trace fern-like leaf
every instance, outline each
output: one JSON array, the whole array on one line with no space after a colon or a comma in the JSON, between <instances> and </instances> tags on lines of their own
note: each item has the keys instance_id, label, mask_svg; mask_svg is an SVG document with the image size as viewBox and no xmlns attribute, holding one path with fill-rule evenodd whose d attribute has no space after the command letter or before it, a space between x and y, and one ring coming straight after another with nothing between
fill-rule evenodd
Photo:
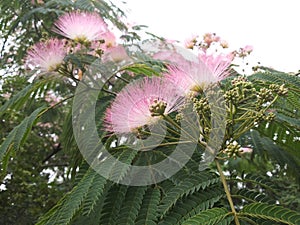
<instances>
[{"instance_id":1,"label":"fern-like leaf","mask_svg":"<svg viewBox=\"0 0 300 225\"><path fill-rule=\"evenodd\" d=\"M0 148L0 161L2 160L6 153L12 149L13 149L17 150L24 142L33 125L37 119L39 114L44 110L45 110L45 107L41 107L37 109L31 114L31 115L27 117L17 126L12 130L1 145Z\"/></svg>"},{"instance_id":2,"label":"fern-like leaf","mask_svg":"<svg viewBox=\"0 0 300 225\"><path fill-rule=\"evenodd\" d=\"M289 209L287 209L277 205L270 205L263 203L254 203L247 205L243 208L239 214L239 215L244 216L259 218L270 220L272 221L284 223L290 225L299 225L300 223L300 213L298 213Z\"/></svg>"},{"instance_id":3,"label":"fern-like leaf","mask_svg":"<svg viewBox=\"0 0 300 225\"><path fill-rule=\"evenodd\" d=\"M157 207L159 203L160 199L160 194L161 196L159 189L155 188L149 188L145 194L142 204L142 205L135 223L137 225L146 225L144 224L151 225L156 225L157 211Z\"/></svg>"},{"instance_id":4,"label":"fern-like leaf","mask_svg":"<svg viewBox=\"0 0 300 225\"><path fill-rule=\"evenodd\" d=\"M97 174L93 169L89 169L85 175L81 180L72 190L72 191L65 195L56 206L46 213L36 225L54 225L61 224L59 225L69 224L72 219L81 206L90 189ZM100 182L100 177L97 181L98 185L98 191L97 196L101 195L106 180L102 177L102 182Z\"/></svg>"},{"instance_id":5,"label":"fern-like leaf","mask_svg":"<svg viewBox=\"0 0 300 225\"><path fill-rule=\"evenodd\" d=\"M271 204L275 204L277 202L272 198L271 198L264 193L259 192L259 191L244 189L240 189L237 194L232 197L236 197L241 198L243 199L250 202L262 202Z\"/></svg>"},{"instance_id":6,"label":"fern-like leaf","mask_svg":"<svg viewBox=\"0 0 300 225\"><path fill-rule=\"evenodd\" d=\"M83 205L83 215L89 215L93 210L99 198L102 194L103 189L106 182L105 178L98 174L96 174L91 185L89 190L84 200Z\"/></svg>"},{"instance_id":7,"label":"fern-like leaf","mask_svg":"<svg viewBox=\"0 0 300 225\"><path fill-rule=\"evenodd\" d=\"M203 172L183 178L179 184L172 188L167 192L165 197L162 199L160 207L159 208L159 212L160 210L162 216L166 214L177 201L181 198L197 191L201 189L201 188L204 189L208 186L216 183L219 182L219 178L212 174L205 171L203 171Z\"/></svg>"},{"instance_id":8,"label":"fern-like leaf","mask_svg":"<svg viewBox=\"0 0 300 225\"><path fill-rule=\"evenodd\" d=\"M262 137L259 133L258 131L253 130L250 134L251 139L247 140L253 145L254 152L262 156L266 153L268 153L268 154L271 159L275 159L281 166L287 165L287 169L299 179L300 163L299 155L298 150L293 150L295 151L283 149L279 146L271 139L267 137Z\"/></svg>"},{"instance_id":9,"label":"fern-like leaf","mask_svg":"<svg viewBox=\"0 0 300 225\"><path fill-rule=\"evenodd\" d=\"M211 209L205 210L183 222L183 225L200 225L198 224L205 225L229 224L227 225L231 224L230 223L233 219L233 217L226 209L222 208L213 208Z\"/></svg>"},{"instance_id":10,"label":"fern-like leaf","mask_svg":"<svg viewBox=\"0 0 300 225\"><path fill-rule=\"evenodd\" d=\"M138 187L130 187L127 192L126 195L125 200L122 205L119 216L118 216L116 224L123 225L133 224L137 217L142 204L143 197L148 187L144 186L140 186Z\"/></svg>"},{"instance_id":11,"label":"fern-like leaf","mask_svg":"<svg viewBox=\"0 0 300 225\"><path fill-rule=\"evenodd\" d=\"M37 93L42 94L46 92L51 86L51 81L47 80L39 80L41 81L30 84L16 94L7 101L6 100L5 104L0 107L0 115L1 117L5 115L8 111L8 109L13 110L18 110L24 106L26 104L28 104L28 101L32 100ZM40 93L42 89L43 93Z\"/></svg>"},{"instance_id":12,"label":"fern-like leaf","mask_svg":"<svg viewBox=\"0 0 300 225\"><path fill-rule=\"evenodd\" d=\"M170 224L168 225L182 224L182 222L204 210L206 210L210 208L224 196L224 192L222 188L218 185L213 185L215 186L210 186L210 187L200 191L194 193L194 194L190 195L183 199L178 201L172 210L164 217L160 223L161 225L165 225Z\"/></svg>"},{"instance_id":13,"label":"fern-like leaf","mask_svg":"<svg viewBox=\"0 0 300 225\"><path fill-rule=\"evenodd\" d=\"M119 185L114 185L109 191L105 200L103 210L101 213L101 217L99 225L100 224L116 224L116 220L120 212L121 206L123 201L124 201L128 187L129 186Z\"/></svg>"}]
</instances>

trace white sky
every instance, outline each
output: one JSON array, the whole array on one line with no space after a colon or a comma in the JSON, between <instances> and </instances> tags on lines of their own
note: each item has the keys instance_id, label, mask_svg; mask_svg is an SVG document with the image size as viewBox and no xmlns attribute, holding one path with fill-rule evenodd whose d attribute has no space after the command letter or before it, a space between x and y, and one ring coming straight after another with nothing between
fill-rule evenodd
<instances>
[{"instance_id":1,"label":"white sky","mask_svg":"<svg viewBox=\"0 0 300 225\"><path fill-rule=\"evenodd\" d=\"M300 62L299 58L300 50L300 30L299 1L295 0L208 0L187 0L183 1L167 0L127 0L127 9L130 9L129 19L135 23L149 26L148 30L160 36L170 39L182 41L194 34L202 35L208 32L214 32L229 43L230 47L237 48L247 45L252 45L254 48L253 57L255 61L259 61L265 66L270 66L278 70L289 72L297 72L300 68Z\"/></svg>"}]
</instances>

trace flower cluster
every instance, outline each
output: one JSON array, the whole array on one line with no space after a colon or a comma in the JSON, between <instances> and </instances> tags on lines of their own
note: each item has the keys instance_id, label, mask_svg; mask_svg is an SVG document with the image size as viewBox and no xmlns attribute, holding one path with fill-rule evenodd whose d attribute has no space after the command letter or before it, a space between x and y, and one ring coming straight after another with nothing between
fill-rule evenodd
<instances>
[{"instance_id":1,"label":"flower cluster","mask_svg":"<svg viewBox=\"0 0 300 225\"><path fill-rule=\"evenodd\" d=\"M71 12L73 13L68 13L60 17L54 24L53 31L63 36L76 41L80 43L90 42L92 41L101 40L106 32L108 31L107 26L101 16L97 13L89 13Z\"/></svg>"},{"instance_id":2,"label":"flower cluster","mask_svg":"<svg viewBox=\"0 0 300 225\"><path fill-rule=\"evenodd\" d=\"M164 80L157 77L147 78L127 85L117 96L109 108L107 109L105 118L106 128L109 131L117 133L128 133L135 132L140 128L144 126L153 124L163 116L175 111L183 104L183 97L176 87Z\"/></svg>"},{"instance_id":3,"label":"flower cluster","mask_svg":"<svg viewBox=\"0 0 300 225\"><path fill-rule=\"evenodd\" d=\"M182 113L186 103L192 104L193 110L204 121L199 121L201 137L199 141L208 139L208 135L213 129L210 123L211 105L205 95L207 91L224 98L224 112L228 115L227 128L227 135L232 138L229 143L238 138L241 134L261 121L271 121L275 115L267 111L269 106L275 99L277 95L284 95L288 92L284 86L272 85L268 88L255 89L252 83L244 77L240 76L232 80L230 86L225 93L213 88L218 85L226 78L232 74L232 67L235 57L243 58L249 55L253 50L251 46L246 46L236 51L227 52L211 51L218 48L227 49L229 44L214 33L207 33L201 38L195 35L185 41L185 48L196 50L197 54L193 59L187 59L180 51L162 50L152 55L154 59L166 61L166 66L161 72L162 77L148 77L131 82L120 91L105 112L104 121L104 127L106 131L118 134L127 134L132 133L139 137L141 129L147 131L161 119L170 119L170 114L175 114L176 121L185 117ZM128 59L127 53L123 46L117 44L116 37L109 29L102 17L97 12L83 12L75 11L61 16L54 23L52 30L64 39L54 38L38 42L28 50L26 60L28 66L37 68L43 73L56 72L71 78L77 82L81 80L86 68L90 64L80 63L72 61L73 57L85 55L101 58L103 63L111 61L119 63ZM228 157L240 156L242 151L241 145L226 144L223 148ZM52 95L48 93L46 99L51 105L55 104ZM238 127L235 120L237 116L245 125ZM120 72L117 78L126 81ZM165 42L175 48L171 41ZM73 55L66 58L69 54Z\"/></svg>"},{"instance_id":4,"label":"flower cluster","mask_svg":"<svg viewBox=\"0 0 300 225\"><path fill-rule=\"evenodd\" d=\"M51 72L57 70L60 65L62 64L64 59L67 54L65 46L65 42L62 40L54 38L38 43L37 43L28 50L27 55L26 61L29 66L36 67L39 69L43 72Z\"/></svg>"},{"instance_id":5,"label":"flower cluster","mask_svg":"<svg viewBox=\"0 0 300 225\"><path fill-rule=\"evenodd\" d=\"M206 51L214 45L218 45L225 49L226 48L228 48L228 43L224 40L219 37L221 36L217 36L216 33L205 33L201 38L197 35L191 35L193 36L185 40L184 44L186 48L192 49L196 48L200 49L205 52Z\"/></svg>"},{"instance_id":6,"label":"flower cluster","mask_svg":"<svg viewBox=\"0 0 300 225\"><path fill-rule=\"evenodd\" d=\"M95 12L83 12L76 11L64 14L57 19L54 23L52 30L56 33L64 37L63 39L53 38L38 42L27 51L26 64L31 69L36 68L45 73L51 73L55 72L67 76L74 73L78 68L73 69L73 71L68 71L70 67L66 66L67 62L63 59L69 54L88 54L93 56L102 58L103 61L114 61L118 62L123 60L127 55L124 49L121 45L117 45L115 36L108 28L108 26L99 14ZM63 65L65 69L59 70Z\"/></svg>"},{"instance_id":7,"label":"flower cluster","mask_svg":"<svg viewBox=\"0 0 300 225\"><path fill-rule=\"evenodd\" d=\"M227 57L221 56L217 58L213 58L209 56L205 56L199 57L197 62L188 62L179 55L176 56L176 63L168 67L168 71L164 73L162 78L148 78L139 83L130 84L119 93L109 109L107 109L105 118L106 130L117 133L128 133L133 132L146 125L150 125L156 122L162 115L166 115L180 108L184 102L183 99L188 99L191 95L196 95L203 92L209 85L221 80L229 75L228 70L231 61ZM155 58L160 58L174 60L174 56L160 53Z\"/></svg>"},{"instance_id":8,"label":"flower cluster","mask_svg":"<svg viewBox=\"0 0 300 225\"><path fill-rule=\"evenodd\" d=\"M229 45L227 41L222 39L215 33L207 33L202 36L194 35L184 41L184 46L189 49L191 49L195 52L199 52L199 55L205 55L203 56L209 55L213 56L217 58L223 54L227 55L231 63L239 65L244 67L242 68L234 68L243 72L243 73L249 70L249 63L244 61L251 53L253 51L253 47L251 45L247 45L238 49L233 49L229 48ZM251 71L255 68L253 64L254 68L250 67ZM246 71L245 68L248 68Z\"/></svg>"}]
</instances>

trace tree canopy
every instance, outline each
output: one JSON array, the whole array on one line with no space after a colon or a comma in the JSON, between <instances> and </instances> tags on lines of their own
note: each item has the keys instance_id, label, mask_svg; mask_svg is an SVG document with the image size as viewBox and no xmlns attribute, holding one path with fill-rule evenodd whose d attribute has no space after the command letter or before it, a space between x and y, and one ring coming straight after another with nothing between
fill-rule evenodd
<instances>
[{"instance_id":1,"label":"tree canopy","mask_svg":"<svg viewBox=\"0 0 300 225\"><path fill-rule=\"evenodd\" d=\"M252 53L251 45L235 50L229 50L226 42L215 34L209 33L189 39L183 44L169 41L148 32L146 26L128 24L124 11L110 1L102 0L23 0L3 0L0 4L1 49L0 90L1 139L0 150L1 171L0 200L0 223L4 225L19 224L153 224L300 224L300 150L300 82L298 73L287 73L261 66L254 67L250 75L246 73L235 64Z\"/></svg>"}]
</instances>

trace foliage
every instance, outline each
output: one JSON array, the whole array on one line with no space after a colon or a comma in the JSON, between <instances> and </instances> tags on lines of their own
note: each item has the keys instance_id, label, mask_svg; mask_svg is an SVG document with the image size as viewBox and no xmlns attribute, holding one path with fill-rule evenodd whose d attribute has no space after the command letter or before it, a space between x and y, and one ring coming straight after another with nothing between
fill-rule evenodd
<instances>
[{"instance_id":1,"label":"foliage","mask_svg":"<svg viewBox=\"0 0 300 225\"><path fill-rule=\"evenodd\" d=\"M220 89L216 90L213 84L209 92L217 102L224 98L224 111L226 115L226 124L224 138L215 148L211 158L205 158L211 132L219 132L211 120L211 113L218 117L213 105L208 103L208 97L201 91L186 100L188 104L181 108L182 112L189 107L194 108L190 114L171 113L163 118L166 133L158 145L146 142L151 127L142 127L128 136L108 132L103 121L107 108L123 87L141 77L161 76L168 71L170 62L154 59L151 52L136 51L137 43L141 38L138 34L142 27L138 26L131 30L118 17L125 17L124 12L111 3L102 0L92 1L83 0L73 1L50 0L46 1L1 1L0 27L4 40L1 53L2 82L0 91L1 141L0 150L2 187L0 196L1 210L0 224L9 224L181 224L300 224L299 184L300 158L299 152L300 130L300 82L298 76L262 67L252 75L246 77L236 73L220 82ZM29 46L48 37L59 37L50 30L54 19L63 13L74 10L99 12L106 21L119 30L124 46L128 46L126 55L134 60L124 65L121 60L113 63L105 62L105 50L91 52L91 43L68 41L70 49L80 44L80 50L69 52L62 63L53 73L40 75L38 70L29 71L22 63ZM152 171L166 178L150 184L131 186L126 184L127 179L142 178L148 181L156 178L145 174L131 174L130 166L151 166L166 159L175 168L179 168L175 174L168 176L168 165L163 165L160 171ZM178 149L184 158L194 143L197 148L183 166L173 154ZM78 126L74 125L80 118L83 109L90 112ZM207 43L195 41L193 46L208 49ZM78 135L78 130L88 130L90 136ZM164 46L163 40L151 35L148 39L155 39ZM241 151L242 147L254 150L249 152ZM123 164L110 163L115 159ZM202 164L209 165L199 169ZM88 158L82 151L88 152ZM110 155L105 155L104 148ZM90 75L90 68L94 69Z\"/></svg>"}]
</instances>

